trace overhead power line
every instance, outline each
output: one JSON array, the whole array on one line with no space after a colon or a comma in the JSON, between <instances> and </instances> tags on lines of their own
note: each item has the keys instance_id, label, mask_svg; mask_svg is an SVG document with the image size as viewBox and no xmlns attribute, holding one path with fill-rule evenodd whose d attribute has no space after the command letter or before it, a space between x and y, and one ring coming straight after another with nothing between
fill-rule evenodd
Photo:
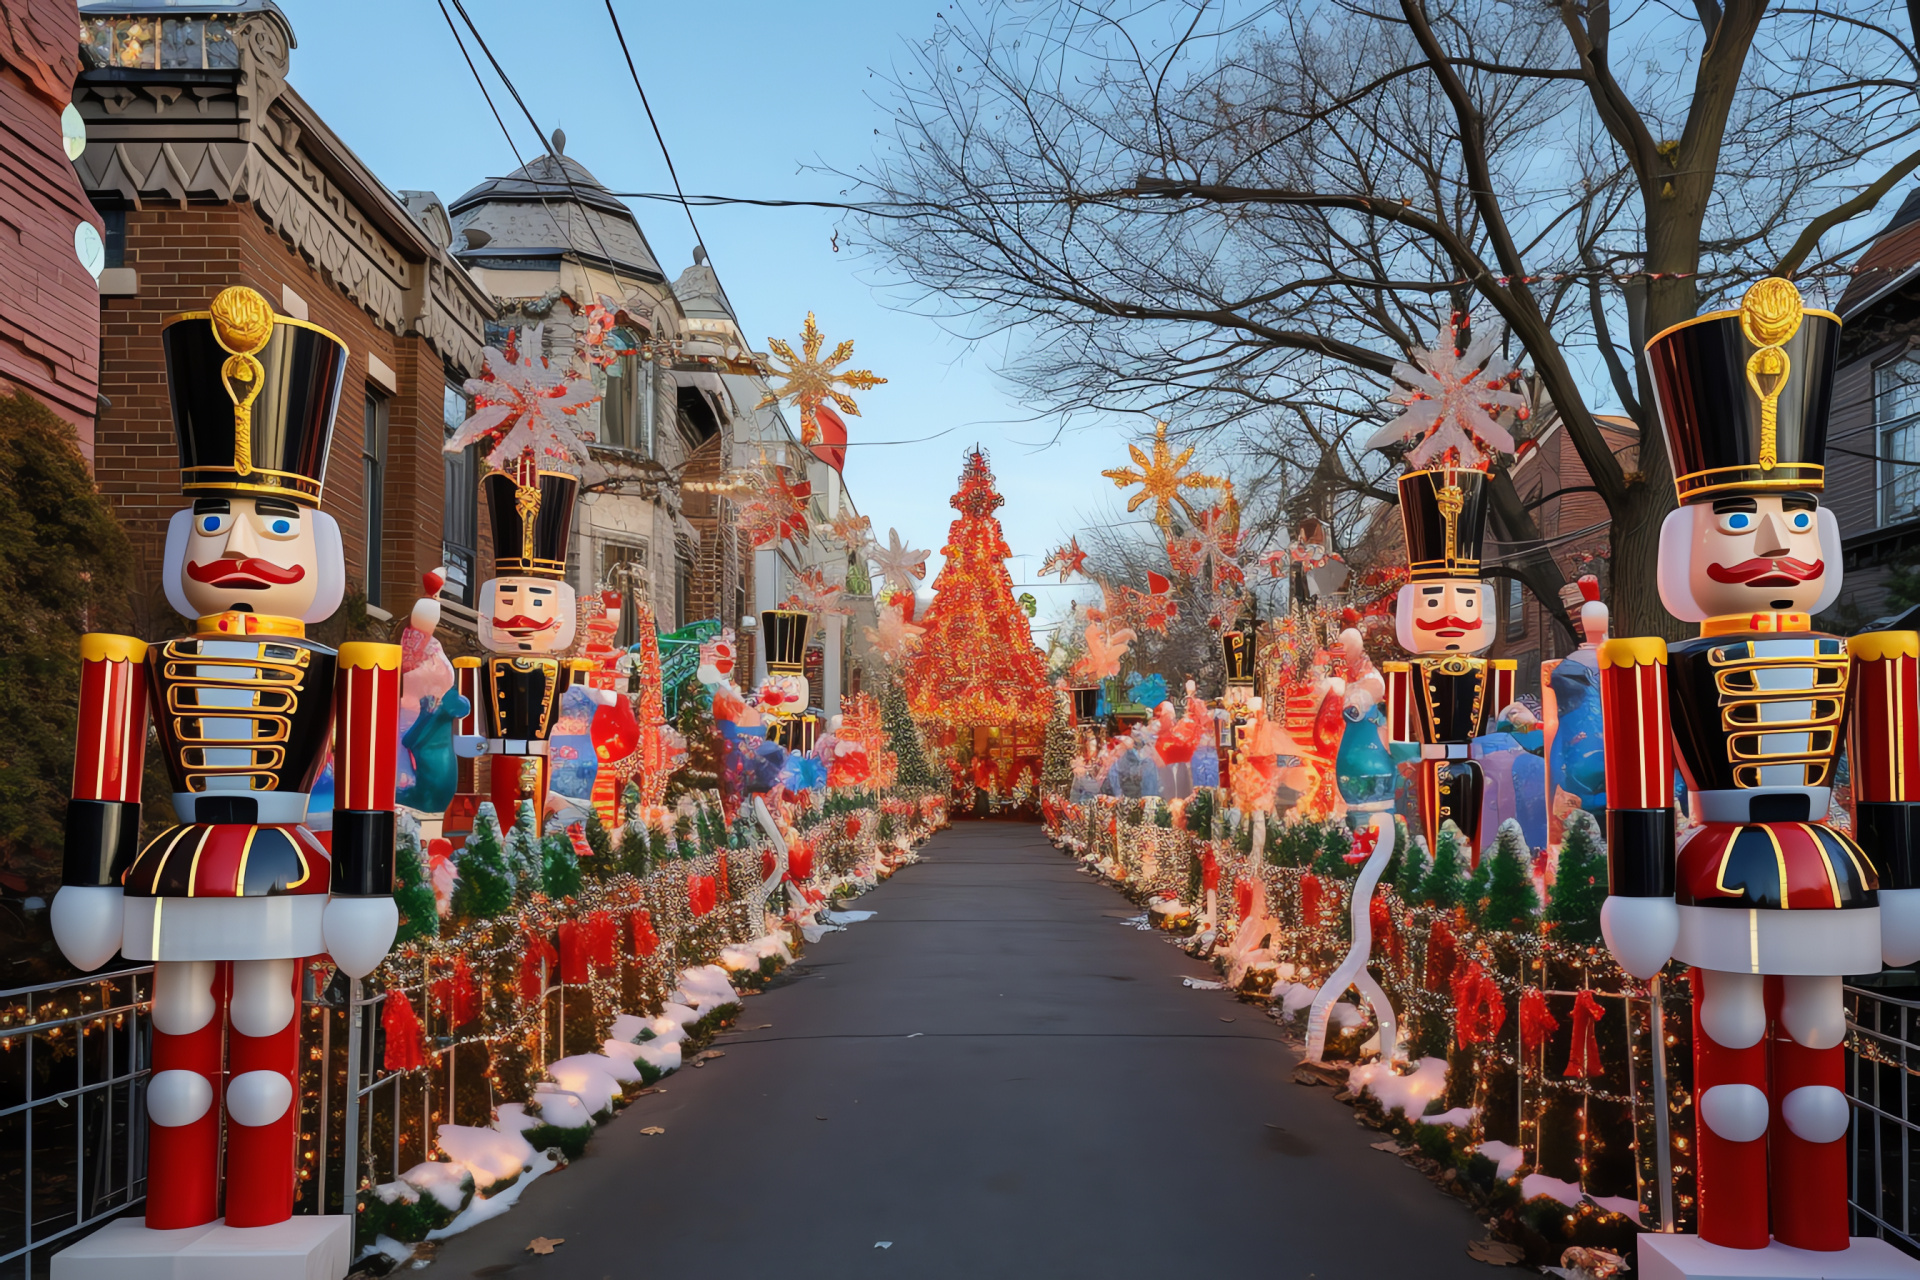
<instances>
[{"instance_id":1,"label":"overhead power line","mask_svg":"<svg viewBox=\"0 0 1920 1280\"><path fill-rule=\"evenodd\" d=\"M667 145L649 102L611 0L605 0L607 10L632 79L663 156L680 203L692 229L696 243L705 253L706 247L679 179Z\"/></svg>"}]
</instances>

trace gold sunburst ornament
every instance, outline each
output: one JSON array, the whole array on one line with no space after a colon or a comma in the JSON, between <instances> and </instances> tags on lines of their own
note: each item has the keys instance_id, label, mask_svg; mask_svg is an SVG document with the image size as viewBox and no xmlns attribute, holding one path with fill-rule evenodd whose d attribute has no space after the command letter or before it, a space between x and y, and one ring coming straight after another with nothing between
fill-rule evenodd
<instances>
[{"instance_id":1,"label":"gold sunburst ornament","mask_svg":"<svg viewBox=\"0 0 1920 1280\"><path fill-rule=\"evenodd\" d=\"M1136 485L1141 489L1128 500L1127 511L1133 512L1149 501L1155 502L1154 522L1165 532L1171 532L1171 509L1176 502L1191 520L1198 521L1198 514L1182 491L1190 489L1220 489L1228 483L1221 478L1185 470L1195 451L1192 445L1175 455L1167 443L1168 423L1158 422L1150 456L1137 445L1129 445L1129 451L1136 468L1104 469L1101 474L1123 489Z\"/></svg>"},{"instance_id":2,"label":"gold sunburst ornament","mask_svg":"<svg viewBox=\"0 0 1920 1280\"><path fill-rule=\"evenodd\" d=\"M1755 283L1744 295L1740 311L1741 327L1745 336L1757 349L1746 364L1747 381L1762 403L1760 468L1770 472L1777 464L1778 401L1790 373L1790 360L1783 348L1799 329L1805 310L1798 289L1788 280L1770 276Z\"/></svg>"},{"instance_id":3,"label":"gold sunburst ornament","mask_svg":"<svg viewBox=\"0 0 1920 1280\"><path fill-rule=\"evenodd\" d=\"M812 312L808 312L802 333L800 355L784 340L769 338L770 351L787 366L772 370L780 381L755 407L766 407L787 399L800 408L802 443L810 446L821 439L816 412L828 399L849 416L860 416L855 400L838 387L864 391L888 381L867 370L852 369L835 372L836 368L851 358L855 346L851 339L841 341L824 360L819 357L825 341Z\"/></svg>"},{"instance_id":4,"label":"gold sunburst ornament","mask_svg":"<svg viewBox=\"0 0 1920 1280\"><path fill-rule=\"evenodd\" d=\"M229 354L221 369L221 380L234 406L234 467L239 476L246 478L251 473L251 406L264 387L265 370L257 355L271 339L275 314L264 296L245 286L232 286L222 290L213 300L210 311L216 341Z\"/></svg>"}]
</instances>

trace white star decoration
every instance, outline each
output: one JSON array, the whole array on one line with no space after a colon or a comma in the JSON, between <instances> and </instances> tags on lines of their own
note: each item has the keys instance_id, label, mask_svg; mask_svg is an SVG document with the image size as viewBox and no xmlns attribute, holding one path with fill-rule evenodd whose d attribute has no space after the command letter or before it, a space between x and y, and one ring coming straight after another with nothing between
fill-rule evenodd
<instances>
[{"instance_id":1,"label":"white star decoration","mask_svg":"<svg viewBox=\"0 0 1920 1280\"><path fill-rule=\"evenodd\" d=\"M1495 351L1499 332L1490 324L1476 326L1476 335L1464 352L1455 353L1458 325L1450 325L1439 334L1434 348L1415 348L1411 355L1416 364L1396 363L1393 373L1402 388L1386 402L1402 410L1368 442L1369 449L1382 448L1402 439L1414 443L1404 459L1409 467L1421 467L1440 460L1448 451L1457 451L1459 464L1468 465L1516 450L1513 438L1493 415L1511 408L1522 421L1527 415L1527 399L1507 387L1518 377L1509 361Z\"/></svg>"},{"instance_id":2,"label":"white star decoration","mask_svg":"<svg viewBox=\"0 0 1920 1280\"><path fill-rule=\"evenodd\" d=\"M922 549L912 549L902 542L896 530L889 528L889 546L883 548L875 541L867 554L886 584L896 589L911 592L926 575L929 551Z\"/></svg>"},{"instance_id":3,"label":"white star decoration","mask_svg":"<svg viewBox=\"0 0 1920 1280\"><path fill-rule=\"evenodd\" d=\"M474 398L474 411L445 446L447 452L458 452L478 440L488 443L487 465L503 469L530 450L541 467L589 462L586 439L571 417L600 398L586 380L569 375L568 371L551 367L542 352L542 325L520 331L513 356L491 346L484 350L484 376L467 380L463 389Z\"/></svg>"}]
</instances>

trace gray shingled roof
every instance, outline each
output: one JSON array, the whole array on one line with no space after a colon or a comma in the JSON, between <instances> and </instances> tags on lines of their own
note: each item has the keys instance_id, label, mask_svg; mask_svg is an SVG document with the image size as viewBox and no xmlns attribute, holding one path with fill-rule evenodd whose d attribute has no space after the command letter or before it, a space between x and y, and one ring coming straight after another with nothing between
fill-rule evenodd
<instances>
[{"instance_id":1,"label":"gray shingled roof","mask_svg":"<svg viewBox=\"0 0 1920 1280\"><path fill-rule=\"evenodd\" d=\"M458 259L472 266L504 265L509 261L557 258L569 253L657 280L666 278L633 213L573 157L540 155L506 177L483 181L447 206L455 231L482 230L489 239L483 247L457 251Z\"/></svg>"},{"instance_id":2,"label":"gray shingled roof","mask_svg":"<svg viewBox=\"0 0 1920 1280\"><path fill-rule=\"evenodd\" d=\"M672 284L673 292L689 318L724 319L738 323L737 317L714 270L705 262L688 267Z\"/></svg>"}]
</instances>

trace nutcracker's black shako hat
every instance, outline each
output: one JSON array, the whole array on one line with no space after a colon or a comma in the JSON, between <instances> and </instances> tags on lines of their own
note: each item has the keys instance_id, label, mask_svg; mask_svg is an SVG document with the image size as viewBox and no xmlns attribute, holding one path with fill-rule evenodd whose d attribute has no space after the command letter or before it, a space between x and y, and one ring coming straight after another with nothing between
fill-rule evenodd
<instances>
[{"instance_id":1,"label":"nutcracker's black shako hat","mask_svg":"<svg viewBox=\"0 0 1920 1280\"><path fill-rule=\"evenodd\" d=\"M541 577L559 580L565 578L570 532L580 479L565 472L528 470L520 474L495 469L483 476L482 489L486 500L493 542L494 575L498 577Z\"/></svg>"},{"instance_id":2,"label":"nutcracker's black shako hat","mask_svg":"<svg viewBox=\"0 0 1920 1280\"><path fill-rule=\"evenodd\" d=\"M761 611L761 629L767 669L774 674L795 675L803 672L812 616L805 611L778 609Z\"/></svg>"},{"instance_id":3,"label":"nutcracker's black shako hat","mask_svg":"<svg viewBox=\"0 0 1920 1280\"><path fill-rule=\"evenodd\" d=\"M1673 469L1678 500L1686 504L1738 493L1823 490L1826 442L1841 323L1834 313L1804 308L1798 289L1787 280L1769 276L1749 288L1738 310L1713 312L1664 330L1645 349L1656 405Z\"/></svg>"},{"instance_id":4,"label":"nutcracker's black shako hat","mask_svg":"<svg viewBox=\"0 0 1920 1280\"><path fill-rule=\"evenodd\" d=\"M275 314L264 296L242 285L221 290L206 311L174 315L162 328L162 341L184 493L194 497L278 498L316 507L320 501L330 443L349 352L340 338L310 323Z\"/></svg>"},{"instance_id":5,"label":"nutcracker's black shako hat","mask_svg":"<svg viewBox=\"0 0 1920 1280\"><path fill-rule=\"evenodd\" d=\"M1409 574L1412 581L1479 580L1487 506L1487 475L1474 468L1441 468L1409 472L1399 479L1400 508L1407 545Z\"/></svg>"}]
</instances>

